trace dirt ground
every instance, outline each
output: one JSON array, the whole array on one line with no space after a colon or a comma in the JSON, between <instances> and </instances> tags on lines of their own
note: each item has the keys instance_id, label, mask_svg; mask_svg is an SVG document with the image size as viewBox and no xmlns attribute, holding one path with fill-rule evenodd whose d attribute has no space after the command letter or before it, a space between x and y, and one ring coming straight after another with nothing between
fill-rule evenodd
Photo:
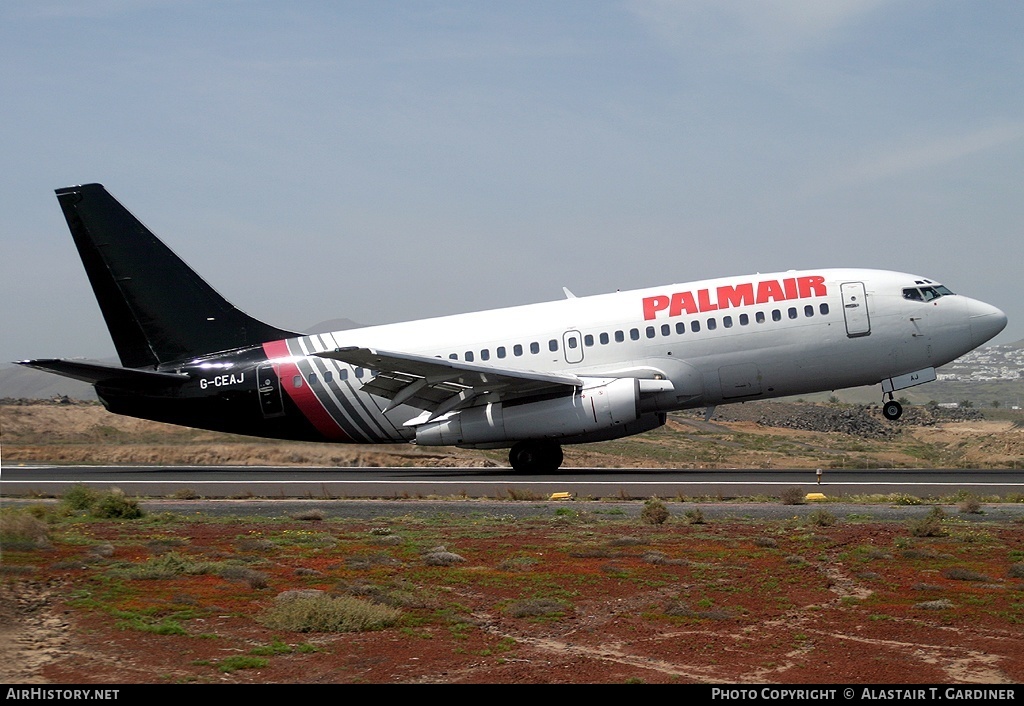
<instances>
[{"instance_id":1,"label":"dirt ground","mask_svg":"<svg viewBox=\"0 0 1024 706\"><path fill-rule=\"evenodd\" d=\"M599 505L566 504L556 520L489 515L461 520L391 515L370 521L285 517L274 520L205 517L199 500L194 512L171 516L157 512L138 520L62 519L37 543L0 546L0 681L10 684L319 683L455 684L582 683L707 683L1024 684L1024 525L1014 522L973 523L968 516L948 515L935 535L919 534L915 524L923 509L907 508L907 519L881 522L857 516L830 517L825 504L813 520L805 513L786 520L714 519L677 514L655 526L602 513ZM746 405L746 418L674 417L664 429L633 439L566 449L567 466L790 467L875 463L917 467L969 465L1019 468L1024 456L1024 429L1012 418L906 424L894 435L869 439L851 433L776 427L758 420L764 409ZM0 409L2 461L355 465L505 465L501 453L410 447L351 447L273 443L117 417L94 405L3 405ZM270 629L259 619L282 595L299 589L384 603L402 611L397 624L354 633ZM170 554L180 560L213 562L219 568L201 573L141 578L132 572ZM426 557L440 547L458 559L435 566Z\"/></svg>"},{"instance_id":2,"label":"dirt ground","mask_svg":"<svg viewBox=\"0 0 1024 706\"><path fill-rule=\"evenodd\" d=\"M1024 524L972 523L947 515L941 536L915 536L911 521L863 522L856 517L776 521L718 520L703 523L677 515L656 526L569 505L557 519L511 519L498 515L460 521L414 519L397 515L372 521L202 519L199 505L193 518L72 522L52 531L46 545L5 550L0 599L0 681L14 684L304 683L475 684L562 683L694 683L1018 684L1024 681ZM400 608L403 617L389 628L356 632L289 631L265 626L259 617L285 593L297 589L360 597ZM174 557L248 566L248 583L228 572L158 577L130 573L171 553ZM444 563L429 561L438 551L452 560ZM231 659L254 658L246 667Z\"/></svg>"}]
</instances>

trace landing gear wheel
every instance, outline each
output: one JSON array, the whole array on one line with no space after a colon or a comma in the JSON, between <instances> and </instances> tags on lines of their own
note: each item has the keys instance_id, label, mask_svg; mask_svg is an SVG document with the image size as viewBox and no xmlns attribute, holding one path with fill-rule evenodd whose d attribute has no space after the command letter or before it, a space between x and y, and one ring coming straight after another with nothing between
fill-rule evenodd
<instances>
[{"instance_id":1,"label":"landing gear wheel","mask_svg":"<svg viewBox=\"0 0 1024 706\"><path fill-rule=\"evenodd\" d=\"M556 471L560 466L564 458L561 446L554 442L532 441L524 441L516 444L510 449L509 456L510 465L518 472L528 472L532 473Z\"/></svg>"},{"instance_id":2,"label":"landing gear wheel","mask_svg":"<svg viewBox=\"0 0 1024 706\"><path fill-rule=\"evenodd\" d=\"M902 414L902 407L898 401L890 400L884 403L882 410L884 417L890 420L896 420L900 418Z\"/></svg>"}]
</instances>

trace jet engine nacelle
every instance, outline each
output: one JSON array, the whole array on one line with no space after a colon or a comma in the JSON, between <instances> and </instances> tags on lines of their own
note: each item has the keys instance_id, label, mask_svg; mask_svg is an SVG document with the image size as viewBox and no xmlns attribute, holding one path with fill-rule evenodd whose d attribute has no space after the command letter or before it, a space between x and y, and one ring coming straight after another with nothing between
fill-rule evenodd
<instances>
[{"instance_id":1,"label":"jet engine nacelle","mask_svg":"<svg viewBox=\"0 0 1024 706\"><path fill-rule=\"evenodd\" d=\"M570 396L517 405L489 404L469 408L447 418L418 426L416 430L416 443L423 445L465 445L536 439L557 439L610 429L636 421L638 416L639 382L632 378L586 378L584 387Z\"/></svg>"}]
</instances>

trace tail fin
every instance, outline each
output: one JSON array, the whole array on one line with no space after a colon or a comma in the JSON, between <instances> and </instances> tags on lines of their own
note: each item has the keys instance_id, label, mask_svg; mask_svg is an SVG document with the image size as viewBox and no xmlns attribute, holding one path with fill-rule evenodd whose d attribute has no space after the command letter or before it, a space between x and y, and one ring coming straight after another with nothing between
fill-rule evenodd
<instances>
[{"instance_id":1,"label":"tail fin","mask_svg":"<svg viewBox=\"0 0 1024 706\"><path fill-rule=\"evenodd\" d=\"M253 345L298 335L268 325L241 312L216 292L99 184L90 184L55 190L121 361L125 367L138 368L183 360L214 352Z\"/></svg>"}]
</instances>

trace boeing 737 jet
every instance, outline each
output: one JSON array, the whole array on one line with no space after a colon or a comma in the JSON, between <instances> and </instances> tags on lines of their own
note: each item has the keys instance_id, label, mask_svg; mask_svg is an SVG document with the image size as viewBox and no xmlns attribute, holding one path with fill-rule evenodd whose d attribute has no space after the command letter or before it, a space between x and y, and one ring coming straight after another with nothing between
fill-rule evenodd
<instances>
[{"instance_id":1,"label":"boeing 737 jet","mask_svg":"<svg viewBox=\"0 0 1024 706\"><path fill-rule=\"evenodd\" d=\"M935 369L982 345L1005 328L1007 316L994 306L960 295L927 277L873 269L819 269L728 277L584 297L521 306L319 334L304 334L275 328L244 313L220 296L98 183L59 189L56 193L122 365L74 359L31 359L19 363L91 383L110 412L194 427L275 438L348 443L392 443L509 449L509 463L520 472L557 470L563 459L562 446L620 438L660 428L669 412L740 402L879 384L884 416L895 421L903 412L893 392L936 379Z\"/></svg>"}]
</instances>

